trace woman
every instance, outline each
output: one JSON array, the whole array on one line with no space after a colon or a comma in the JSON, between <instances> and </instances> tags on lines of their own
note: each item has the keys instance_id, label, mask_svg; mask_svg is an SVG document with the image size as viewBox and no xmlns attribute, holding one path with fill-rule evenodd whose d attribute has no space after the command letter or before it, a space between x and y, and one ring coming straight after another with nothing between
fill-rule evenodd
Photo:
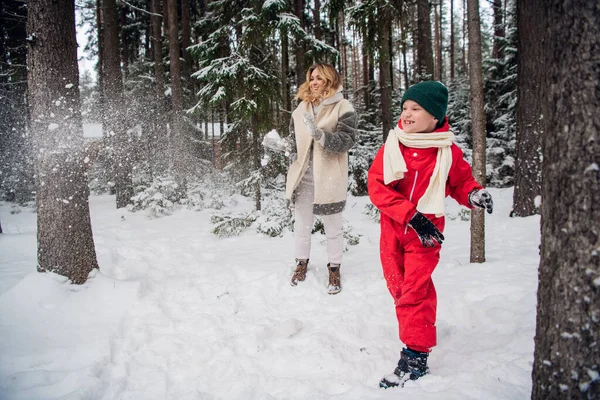
<instances>
[{"instance_id":1,"label":"woman","mask_svg":"<svg viewBox=\"0 0 600 400\"><path fill-rule=\"evenodd\" d=\"M306 75L306 82L299 87L297 98L302 101L293 112L290 124L290 139L297 154L287 174L286 189L286 198L292 201L294 205L295 220L294 226L296 267L291 280L293 286L305 280L311 249L311 234L314 222L314 215L319 215L323 222L327 239L327 250L329 277L328 293L335 294L341 291L340 270L343 246L342 212L345 207L348 181L348 151L355 143L357 117L353 107L348 100L343 98L340 74L329 64L316 64L309 68Z\"/></svg>"}]
</instances>

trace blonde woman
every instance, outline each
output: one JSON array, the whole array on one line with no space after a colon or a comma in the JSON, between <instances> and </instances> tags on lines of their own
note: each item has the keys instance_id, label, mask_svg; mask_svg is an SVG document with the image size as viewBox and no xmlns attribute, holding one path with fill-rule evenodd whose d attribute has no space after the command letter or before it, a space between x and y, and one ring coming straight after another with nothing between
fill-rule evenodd
<instances>
[{"instance_id":1,"label":"blonde woman","mask_svg":"<svg viewBox=\"0 0 600 400\"><path fill-rule=\"evenodd\" d=\"M305 280L311 251L311 234L314 222L314 215L319 215L323 222L327 240L327 252L329 276L328 293L335 294L341 292L341 278L340 273L343 245L342 212L345 208L348 182L348 150L355 144L357 117L356 112L348 100L343 98L340 75L333 66L326 64L316 64L309 68L306 75L306 82L299 87L297 98L302 101L293 112L290 124L290 139L297 156L288 171L286 185L286 197L294 203L295 222L294 227L296 268L290 281L293 286Z\"/></svg>"}]
</instances>

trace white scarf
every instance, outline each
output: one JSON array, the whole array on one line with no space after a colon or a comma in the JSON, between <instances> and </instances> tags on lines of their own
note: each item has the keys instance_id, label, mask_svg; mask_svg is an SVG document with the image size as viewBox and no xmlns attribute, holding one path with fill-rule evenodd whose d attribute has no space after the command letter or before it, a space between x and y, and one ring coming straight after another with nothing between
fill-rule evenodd
<instances>
[{"instance_id":1,"label":"white scarf","mask_svg":"<svg viewBox=\"0 0 600 400\"><path fill-rule=\"evenodd\" d=\"M438 148L436 163L427 188L417 205L417 211L426 214L434 214L439 217L444 215L446 182L452 162L451 146L456 136L451 132L427 133L415 133L407 134L397 126L390 131L385 144L383 157L384 169L384 181L386 185L396 180L402 179L407 169L406 163L399 146L398 141L407 147L416 148Z\"/></svg>"}]
</instances>

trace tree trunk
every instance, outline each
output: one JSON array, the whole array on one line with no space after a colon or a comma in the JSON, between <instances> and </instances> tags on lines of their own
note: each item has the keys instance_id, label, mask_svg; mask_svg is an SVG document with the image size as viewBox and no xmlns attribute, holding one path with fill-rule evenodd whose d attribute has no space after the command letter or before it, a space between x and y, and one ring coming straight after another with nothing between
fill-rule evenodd
<instances>
[{"instance_id":1,"label":"tree trunk","mask_svg":"<svg viewBox=\"0 0 600 400\"><path fill-rule=\"evenodd\" d=\"M151 18L152 26L152 41L151 39L154 68L155 86L154 104L155 112L153 116L154 122L152 137L150 140L152 166L153 174L162 174L167 168L167 148L166 125L164 120L165 114L165 70L163 62L162 37L162 26L163 22L161 16L163 9L161 5L161 0L151 0L151 11L153 14Z\"/></svg>"},{"instance_id":2,"label":"tree trunk","mask_svg":"<svg viewBox=\"0 0 600 400\"><path fill-rule=\"evenodd\" d=\"M321 17L320 19L321 5L320 0L313 0L314 2L314 10L313 14L314 22L314 31L315 39L320 40L322 39L321 30Z\"/></svg>"},{"instance_id":3,"label":"tree trunk","mask_svg":"<svg viewBox=\"0 0 600 400\"><path fill-rule=\"evenodd\" d=\"M492 58L496 59L503 58L504 54L503 50L502 41L505 37L504 20L504 10L502 0L493 0L494 26L494 36L492 52ZM517 7L522 6L521 2L517 2ZM533 20L530 20L530 25L534 25Z\"/></svg>"},{"instance_id":4,"label":"tree trunk","mask_svg":"<svg viewBox=\"0 0 600 400\"><path fill-rule=\"evenodd\" d=\"M434 63L434 80L441 81L442 62L441 41L441 13L438 13L438 6L442 2L439 0L439 3L437 2L432 3L434 10L434 52L435 56Z\"/></svg>"},{"instance_id":5,"label":"tree trunk","mask_svg":"<svg viewBox=\"0 0 600 400\"><path fill-rule=\"evenodd\" d=\"M191 44L191 32L190 9L191 7L190 0L181 0L181 7L182 11L181 20L181 42L184 61L183 66L183 77L191 91L194 92L191 80L192 59L190 53L187 49Z\"/></svg>"},{"instance_id":6,"label":"tree trunk","mask_svg":"<svg viewBox=\"0 0 600 400\"><path fill-rule=\"evenodd\" d=\"M450 81L454 81L455 75L455 37L454 14L454 0L450 0L450 63L449 68L450 66Z\"/></svg>"},{"instance_id":7,"label":"tree trunk","mask_svg":"<svg viewBox=\"0 0 600 400\"><path fill-rule=\"evenodd\" d=\"M338 12L337 23L338 27L337 31L338 35L338 42L340 43L341 61L341 68L340 72L343 78L344 83L343 85L345 90L349 90L349 77L350 75L348 69L348 46L345 37L346 30L345 15L343 11Z\"/></svg>"},{"instance_id":8,"label":"tree trunk","mask_svg":"<svg viewBox=\"0 0 600 400\"><path fill-rule=\"evenodd\" d=\"M177 0L167 0L168 7L169 45L170 75L170 80L172 112L172 124L171 128L172 142L172 156L175 179L178 185L178 197L184 197L187 190L187 180L186 176L192 165L191 161L188 156L188 149L186 145L187 141L184 133L182 115L183 105L183 101L181 79L181 69L178 25L178 19Z\"/></svg>"},{"instance_id":9,"label":"tree trunk","mask_svg":"<svg viewBox=\"0 0 600 400\"><path fill-rule=\"evenodd\" d=\"M102 14L102 0L96 0L96 23L98 39L98 50L97 73L97 83L99 98L98 102L100 109L98 113L102 121L104 121L104 87L103 78L104 74L103 70L104 60L104 51L103 30L104 24Z\"/></svg>"},{"instance_id":10,"label":"tree trunk","mask_svg":"<svg viewBox=\"0 0 600 400\"><path fill-rule=\"evenodd\" d=\"M363 95L363 99L365 110L369 110L370 106L370 88L369 71L370 67L369 58L369 53L367 47L365 43L365 39L363 37L362 50L362 77Z\"/></svg>"},{"instance_id":11,"label":"tree trunk","mask_svg":"<svg viewBox=\"0 0 600 400\"><path fill-rule=\"evenodd\" d=\"M543 135L542 116L542 106L539 100L542 96L546 86L542 86L544 68L539 64L543 56L541 43L546 43L544 36L545 28L538 25L542 21L536 17L544 12L545 6L539 2L524 1L517 4L518 43L518 57L517 114L515 176L515 182L513 196L513 209L511 215L521 217L529 216L538 213L541 193L541 139Z\"/></svg>"},{"instance_id":12,"label":"tree trunk","mask_svg":"<svg viewBox=\"0 0 600 400\"><path fill-rule=\"evenodd\" d=\"M283 107L282 117L279 120L279 128L282 132L282 136L288 136L289 132L289 119L292 109L292 104L290 80L289 42L288 33L287 28L282 28L280 32L281 36L281 70L282 80L281 91Z\"/></svg>"},{"instance_id":13,"label":"tree trunk","mask_svg":"<svg viewBox=\"0 0 600 400\"><path fill-rule=\"evenodd\" d=\"M599 65L597 56L600 33L600 10L597 2L578 0L567 3L556 0L538 1L535 8L542 11L536 16L546 23L547 40L542 43L544 56L538 67L544 71L545 94L542 98L544 120L541 237L541 249L538 285L537 318L533 371L532 399L600 399L600 258L599 254L600 188L600 140L600 92L598 88Z\"/></svg>"},{"instance_id":14,"label":"tree trunk","mask_svg":"<svg viewBox=\"0 0 600 400\"><path fill-rule=\"evenodd\" d=\"M304 44L302 40L296 37L295 43L296 49L295 48L296 66L296 77L297 89L305 82L306 71L305 60L304 52L305 54ZM305 27L304 18L304 0L294 0L295 10L295 16L299 19L301 27L304 28Z\"/></svg>"},{"instance_id":15,"label":"tree trunk","mask_svg":"<svg viewBox=\"0 0 600 400\"><path fill-rule=\"evenodd\" d=\"M410 86L408 66L407 57L407 28L405 22L405 16L403 15L400 19L400 34L401 44L402 60L402 64L404 83L404 87L407 91Z\"/></svg>"},{"instance_id":16,"label":"tree trunk","mask_svg":"<svg viewBox=\"0 0 600 400\"><path fill-rule=\"evenodd\" d=\"M379 34L379 41L378 45L379 49L379 83L381 99L381 115L383 135L383 141L384 143L392 126L392 118L391 111L392 107L391 100L391 94L390 81L391 77L390 72L390 61L389 43L391 39L391 20L381 19L378 24ZM383 14L383 9L381 9L379 14Z\"/></svg>"},{"instance_id":17,"label":"tree trunk","mask_svg":"<svg viewBox=\"0 0 600 400\"><path fill-rule=\"evenodd\" d=\"M89 212L87 177L87 166L84 160L83 133L81 122L77 56L77 45L75 35L75 5L73 0L36 0L28 3L28 18L27 25L30 38L28 52L28 70L29 101L37 176L36 183L38 271L43 272L49 271L68 277L73 283L82 284L94 268L98 268Z\"/></svg>"},{"instance_id":18,"label":"tree trunk","mask_svg":"<svg viewBox=\"0 0 600 400\"><path fill-rule=\"evenodd\" d=\"M105 109L104 129L106 133L105 137L111 150L110 157L110 162L111 175L114 179L114 187L116 195L116 207L121 208L131 204L133 194L132 173L131 152L129 148L129 140L125 124L125 116L126 112L123 102L123 86L119 45L119 35L116 0L102 0L104 54L103 77Z\"/></svg>"},{"instance_id":19,"label":"tree trunk","mask_svg":"<svg viewBox=\"0 0 600 400\"><path fill-rule=\"evenodd\" d=\"M469 74L467 61L468 57L467 50L467 28L468 24L467 9L467 0L463 0L463 14L462 35L462 39L461 54L462 54L461 61L461 75L465 76Z\"/></svg>"},{"instance_id":20,"label":"tree trunk","mask_svg":"<svg viewBox=\"0 0 600 400\"><path fill-rule=\"evenodd\" d=\"M431 33L430 12L430 8L428 0L417 0L417 41L416 45L417 51L417 73L419 81L430 79L433 75L434 71Z\"/></svg>"},{"instance_id":21,"label":"tree trunk","mask_svg":"<svg viewBox=\"0 0 600 400\"><path fill-rule=\"evenodd\" d=\"M129 66L128 41L127 33L124 28L127 24L127 8L123 6L118 6L117 9L119 14L120 20L120 36L121 38L120 43L122 67L123 74L123 78L127 79L127 75Z\"/></svg>"},{"instance_id":22,"label":"tree trunk","mask_svg":"<svg viewBox=\"0 0 600 400\"><path fill-rule=\"evenodd\" d=\"M482 185L486 186L486 122L484 108L482 59L479 5L479 0L467 0L469 47L470 90L473 148L473 173L476 180ZM470 263L485 263L485 215L483 210L474 208L471 212L471 246Z\"/></svg>"}]
</instances>

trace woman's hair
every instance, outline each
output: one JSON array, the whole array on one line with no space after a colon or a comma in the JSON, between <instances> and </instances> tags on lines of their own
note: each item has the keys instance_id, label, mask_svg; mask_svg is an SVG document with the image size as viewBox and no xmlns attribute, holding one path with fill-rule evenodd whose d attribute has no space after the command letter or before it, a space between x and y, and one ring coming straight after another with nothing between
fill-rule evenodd
<instances>
[{"instance_id":1,"label":"woman's hair","mask_svg":"<svg viewBox=\"0 0 600 400\"><path fill-rule=\"evenodd\" d=\"M319 63L313 65L307 70L306 77L306 81L299 87L298 91L297 98L301 100L311 102L317 99L311 94L310 87L310 79L314 70L318 70L321 77L325 80L325 84L323 90L318 98L324 99L333 96L341 85L341 77L339 73L332 65Z\"/></svg>"}]
</instances>

